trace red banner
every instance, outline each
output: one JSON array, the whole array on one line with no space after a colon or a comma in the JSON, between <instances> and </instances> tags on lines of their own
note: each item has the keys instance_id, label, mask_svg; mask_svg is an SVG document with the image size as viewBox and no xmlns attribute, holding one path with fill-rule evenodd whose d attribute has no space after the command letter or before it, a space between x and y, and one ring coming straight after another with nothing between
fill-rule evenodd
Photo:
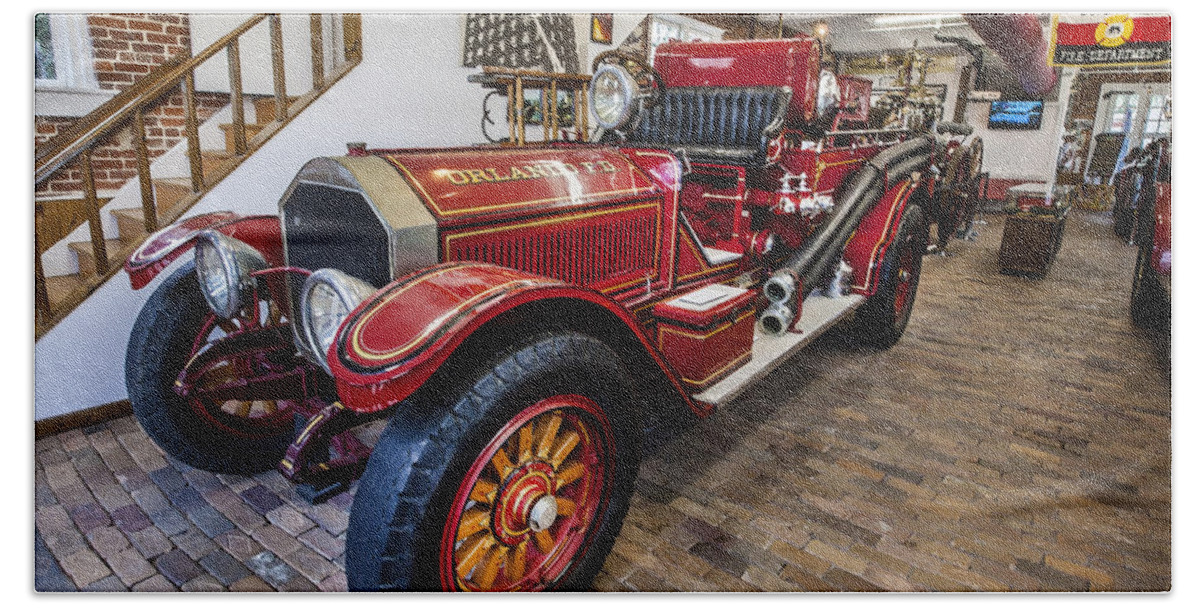
<instances>
[{"instance_id":1,"label":"red banner","mask_svg":"<svg viewBox=\"0 0 1200 608\"><path fill-rule=\"evenodd\" d=\"M1061 21L1055 16L1052 26L1048 58L1049 65L1064 67L1097 67L1112 66L1157 65L1169 63L1171 59L1171 20L1170 16L1136 17L1122 14L1110 16L1099 22L1081 23Z\"/></svg>"}]
</instances>

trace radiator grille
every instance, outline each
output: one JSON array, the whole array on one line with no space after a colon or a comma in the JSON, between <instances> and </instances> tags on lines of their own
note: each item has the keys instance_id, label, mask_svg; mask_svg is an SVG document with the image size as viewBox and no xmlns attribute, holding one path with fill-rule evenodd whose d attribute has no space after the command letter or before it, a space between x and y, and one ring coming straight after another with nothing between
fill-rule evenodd
<instances>
[{"instance_id":1,"label":"radiator grille","mask_svg":"<svg viewBox=\"0 0 1200 608\"><path fill-rule=\"evenodd\" d=\"M476 261L492 263L586 286L599 286L630 275L643 276L654 269L657 219L653 208L618 212L583 220L567 218L561 221L540 225L518 224L482 233L466 232L447 236L447 259L454 261Z\"/></svg>"}]
</instances>

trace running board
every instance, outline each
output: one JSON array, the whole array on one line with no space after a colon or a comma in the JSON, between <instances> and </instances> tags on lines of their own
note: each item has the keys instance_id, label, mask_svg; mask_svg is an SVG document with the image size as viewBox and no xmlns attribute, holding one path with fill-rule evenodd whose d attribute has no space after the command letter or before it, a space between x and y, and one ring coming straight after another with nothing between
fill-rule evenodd
<instances>
[{"instance_id":1,"label":"running board","mask_svg":"<svg viewBox=\"0 0 1200 608\"><path fill-rule=\"evenodd\" d=\"M697 401L719 406L732 400L753 382L773 370L861 305L865 300L865 296L855 294L834 298L814 295L804 300L798 333L789 332L781 336L767 336L756 328L751 360L726 378L702 392L693 396Z\"/></svg>"}]
</instances>

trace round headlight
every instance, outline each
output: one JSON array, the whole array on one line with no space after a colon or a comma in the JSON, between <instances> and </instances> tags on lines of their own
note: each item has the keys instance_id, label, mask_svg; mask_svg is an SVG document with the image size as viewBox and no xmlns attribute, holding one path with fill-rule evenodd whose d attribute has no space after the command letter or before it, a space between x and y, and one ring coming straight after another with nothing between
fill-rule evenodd
<instances>
[{"instance_id":1,"label":"round headlight","mask_svg":"<svg viewBox=\"0 0 1200 608\"><path fill-rule=\"evenodd\" d=\"M626 125L633 113L633 101L637 87L632 76L621 66L610 64L604 64L597 69L590 83L589 93L592 110L596 115L600 126L605 129L616 129Z\"/></svg>"},{"instance_id":2,"label":"round headlight","mask_svg":"<svg viewBox=\"0 0 1200 608\"><path fill-rule=\"evenodd\" d=\"M302 335L310 358L330 372L326 355L333 344L342 323L359 304L376 291L371 285L337 270L327 268L316 271L308 277L302 289L300 302Z\"/></svg>"},{"instance_id":3,"label":"round headlight","mask_svg":"<svg viewBox=\"0 0 1200 608\"><path fill-rule=\"evenodd\" d=\"M203 296L214 313L223 318L232 318L237 314L246 300L250 298L255 282L252 273L267 268L267 263L259 252L241 241L212 230L205 230L198 234L195 247L196 269Z\"/></svg>"}]
</instances>

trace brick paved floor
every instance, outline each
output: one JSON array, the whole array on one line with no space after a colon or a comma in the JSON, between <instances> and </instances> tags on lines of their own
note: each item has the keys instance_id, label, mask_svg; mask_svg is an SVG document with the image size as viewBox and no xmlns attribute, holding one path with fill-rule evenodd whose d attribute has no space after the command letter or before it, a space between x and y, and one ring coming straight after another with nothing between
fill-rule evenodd
<instances>
[{"instance_id":1,"label":"brick paved floor","mask_svg":"<svg viewBox=\"0 0 1200 608\"><path fill-rule=\"evenodd\" d=\"M1128 323L1127 294L1136 251L1119 243L1102 217L1073 214L1059 260L1047 278L1037 281L998 274L995 258L1004 217L992 215L978 242L953 242L950 257L927 257L918 300L907 335L886 353L863 349L832 333L722 410L672 437L645 459L626 524L595 586L599 590L1161 590L1170 584L1170 348ZM212 475L167 460L130 417L36 441L36 588L43 590L189 590L286 591L345 590L343 558L350 493L314 508L274 471L251 477Z\"/></svg>"}]
</instances>

